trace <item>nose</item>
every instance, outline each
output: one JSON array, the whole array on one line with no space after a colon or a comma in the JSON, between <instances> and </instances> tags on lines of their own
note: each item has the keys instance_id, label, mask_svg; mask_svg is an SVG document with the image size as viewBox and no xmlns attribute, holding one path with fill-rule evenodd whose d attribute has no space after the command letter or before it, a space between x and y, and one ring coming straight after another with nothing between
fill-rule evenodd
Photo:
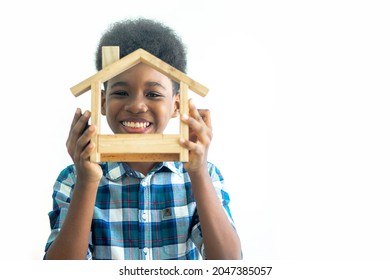
<instances>
[{"instance_id":1,"label":"nose","mask_svg":"<svg viewBox=\"0 0 390 280\"><path fill-rule=\"evenodd\" d=\"M129 101L125 106L124 109L129 112L135 114L143 113L147 112L148 108L144 101L142 97L138 97L130 100Z\"/></svg>"}]
</instances>

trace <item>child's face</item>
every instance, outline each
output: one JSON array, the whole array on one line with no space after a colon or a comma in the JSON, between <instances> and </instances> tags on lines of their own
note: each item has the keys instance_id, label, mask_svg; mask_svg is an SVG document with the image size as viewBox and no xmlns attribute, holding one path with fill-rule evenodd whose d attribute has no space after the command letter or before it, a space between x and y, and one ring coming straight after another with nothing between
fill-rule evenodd
<instances>
[{"instance_id":1,"label":"child's face","mask_svg":"<svg viewBox=\"0 0 390 280\"><path fill-rule=\"evenodd\" d=\"M173 87L172 82L169 78L145 64L140 63L108 81L106 92L102 94L102 114L106 116L108 124L114 133L163 133L170 119L178 115L179 101L179 96L173 94Z\"/></svg>"}]
</instances>

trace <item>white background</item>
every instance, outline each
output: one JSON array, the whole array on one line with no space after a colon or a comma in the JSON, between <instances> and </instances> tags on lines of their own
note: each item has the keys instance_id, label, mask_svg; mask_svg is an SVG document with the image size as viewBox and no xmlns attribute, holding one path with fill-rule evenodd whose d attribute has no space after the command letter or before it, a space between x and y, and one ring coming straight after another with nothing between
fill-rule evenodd
<instances>
[{"instance_id":1,"label":"white background","mask_svg":"<svg viewBox=\"0 0 390 280\"><path fill-rule=\"evenodd\" d=\"M208 1L157 0L129 1L25 1L0 3L1 49L1 155L2 159L0 259L41 260L50 228L47 214L51 208L52 186L59 172L71 162L64 145L75 108L89 109L89 94L75 99L68 88L95 73L94 52L101 34L111 22L128 17L142 16L162 21L176 30L188 47L188 75L210 88L209 95L205 99L194 97L197 106L211 109L214 132L209 159L221 169L230 192L231 208L241 239L245 259L303 260L361 260L390 259L390 190L390 134L389 130L390 110L390 10L386 1L349 1L345 0L311 1Z\"/></svg>"}]
</instances>

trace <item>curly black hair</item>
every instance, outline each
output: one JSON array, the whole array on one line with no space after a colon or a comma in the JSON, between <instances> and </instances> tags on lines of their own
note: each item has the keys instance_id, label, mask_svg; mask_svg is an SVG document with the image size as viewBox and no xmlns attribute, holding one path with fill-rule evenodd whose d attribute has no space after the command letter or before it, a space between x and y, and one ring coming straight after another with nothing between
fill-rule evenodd
<instances>
[{"instance_id":1,"label":"curly black hair","mask_svg":"<svg viewBox=\"0 0 390 280\"><path fill-rule=\"evenodd\" d=\"M160 22L149 19L141 18L136 19L125 19L111 24L103 34L100 40L96 51L95 62L95 66L98 71L102 69L102 46L119 46L120 50L120 58L121 58L138 49L141 48L152 54L179 70L185 73L187 64L186 49L180 37L169 27Z\"/></svg>"}]
</instances>

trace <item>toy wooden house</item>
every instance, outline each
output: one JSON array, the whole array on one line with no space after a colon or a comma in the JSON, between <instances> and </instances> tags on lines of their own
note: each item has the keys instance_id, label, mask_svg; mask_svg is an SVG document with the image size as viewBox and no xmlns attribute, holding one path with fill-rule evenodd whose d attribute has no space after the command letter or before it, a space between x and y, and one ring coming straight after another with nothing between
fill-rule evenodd
<instances>
[{"instance_id":1,"label":"toy wooden house","mask_svg":"<svg viewBox=\"0 0 390 280\"><path fill-rule=\"evenodd\" d=\"M144 63L165 75L180 84L180 114L188 114L188 89L202 96L206 95L208 91L206 87L195 81L182 72L176 69L153 55L142 49L137 50L120 59L119 58L119 47L103 47L102 52L102 69L92 76L72 87L71 91L76 97L90 90L91 92L91 123L97 127L97 133L92 140L97 146L91 157L91 161L99 162L102 161L112 161L135 162L145 161L149 162L166 161L180 161L184 162L188 161L188 150L179 146L179 141L180 137L188 139L189 135L189 127L184 123L180 121L180 131L178 135L160 134L122 134L104 135L100 134L101 104L101 85L105 82L139 63Z\"/></svg>"}]
</instances>

